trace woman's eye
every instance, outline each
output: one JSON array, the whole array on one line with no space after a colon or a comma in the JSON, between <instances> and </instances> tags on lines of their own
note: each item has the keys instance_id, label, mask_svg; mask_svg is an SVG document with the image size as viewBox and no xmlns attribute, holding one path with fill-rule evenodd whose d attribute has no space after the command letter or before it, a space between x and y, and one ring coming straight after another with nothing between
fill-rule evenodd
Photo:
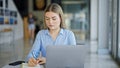
<instances>
[{"instance_id":1,"label":"woman's eye","mask_svg":"<svg viewBox=\"0 0 120 68\"><path fill-rule=\"evenodd\" d=\"M47 20L49 20L49 18L44 18Z\"/></svg>"},{"instance_id":2,"label":"woman's eye","mask_svg":"<svg viewBox=\"0 0 120 68\"><path fill-rule=\"evenodd\" d=\"M56 18L53 18L53 20L56 20Z\"/></svg>"}]
</instances>

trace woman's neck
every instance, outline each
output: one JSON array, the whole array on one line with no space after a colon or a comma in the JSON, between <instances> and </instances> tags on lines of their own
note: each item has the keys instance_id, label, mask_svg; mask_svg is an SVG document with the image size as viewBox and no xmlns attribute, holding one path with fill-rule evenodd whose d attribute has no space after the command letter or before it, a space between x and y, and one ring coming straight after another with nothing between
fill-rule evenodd
<instances>
[{"instance_id":1,"label":"woman's neck","mask_svg":"<svg viewBox=\"0 0 120 68\"><path fill-rule=\"evenodd\" d=\"M59 29L51 30L50 29L50 34L53 40L55 40L57 37L60 31L60 27Z\"/></svg>"},{"instance_id":2,"label":"woman's neck","mask_svg":"<svg viewBox=\"0 0 120 68\"><path fill-rule=\"evenodd\" d=\"M48 30L50 31L50 34L58 34L60 30L60 28L52 30Z\"/></svg>"}]
</instances>

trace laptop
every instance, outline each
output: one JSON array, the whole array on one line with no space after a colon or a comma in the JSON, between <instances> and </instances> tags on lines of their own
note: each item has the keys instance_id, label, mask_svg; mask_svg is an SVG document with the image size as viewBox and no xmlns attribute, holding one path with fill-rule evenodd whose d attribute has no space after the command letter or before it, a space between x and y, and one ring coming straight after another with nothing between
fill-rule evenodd
<instances>
[{"instance_id":1,"label":"laptop","mask_svg":"<svg viewBox=\"0 0 120 68\"><path fill-rule=\"evenodd\" d=\"M46 68L84 68L84 62L86 58L86 57L87 50L85 49L87 49L85 45L78 45L74 46L70 45L66 46L58 45L60 46L56 46L52 45L54 46L48 46L46 49Z\"/></svg>"}]
</instances>

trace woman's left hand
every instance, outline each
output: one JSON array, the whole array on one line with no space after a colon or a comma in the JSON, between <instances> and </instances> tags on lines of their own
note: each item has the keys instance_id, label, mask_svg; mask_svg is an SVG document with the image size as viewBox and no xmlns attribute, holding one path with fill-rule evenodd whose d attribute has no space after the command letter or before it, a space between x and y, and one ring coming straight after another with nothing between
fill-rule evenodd
<instances>
[{"instance_id":1,"label":"woman's left hand","mask_svg":"<svg viewBox=\"0 0 120 68\"><path fill-rule=\"evenodd\" d=\"M41 57L37 58L37 63L40 64L45 64L46 62L46 58L44 57Z\"/></svg>"}]
</instances>

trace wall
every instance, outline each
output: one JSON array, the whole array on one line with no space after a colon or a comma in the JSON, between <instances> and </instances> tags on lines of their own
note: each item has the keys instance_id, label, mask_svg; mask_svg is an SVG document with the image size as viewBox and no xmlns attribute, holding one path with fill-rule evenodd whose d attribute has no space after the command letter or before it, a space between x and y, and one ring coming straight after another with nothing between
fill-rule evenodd
<instances>
[{"instance_id":1,"label":"wall","mask_svg":"<svg viewBox=\"0 0 120 68\"><path fill-rule=\"evenodd\" d=\"M97 48L99 47L97 46L97 41L98 41L98 34L97 33L98 33L98 9L97 8L98 8L98 0L91 0L91 7L90 8L91 8L91 11L90 11L91 12L90 14L91 14L91 17L90 16L91 24L90 24L91 26L90 26L90 32L91 34L90 35L91 44L93 44L93 45L91 45L91 52L97 52ZM95 45L94 45L95 44Z\"/></svg>"},{"instance_id":2,"label":"wall","mask_svg":"<svg viewBox=\"0 0 120 68\"><path fill-rule=\"evenodd\" d=\"M18 39L23 38L23 22L22 18L19 13L19 12L16 14L18 15L17 18L18 22L17 25L14 26L15 32L15 38ZM8 0L9 2L9 8L12 10L19 11L17 9L15 5L12 0Z\"/></svg>"},{"instance_id":3,"label":"wall","mask_svg":"<svg viewBox=\"0 0 120 68\"><path fill-rule=\"evenodd\" d=\"M16 40L22 38L23 38L23 22L21 17L19 13L17 12L17 21L18 21L16 25L5 25L7 24L0 25L0 30L7 28L12 28L14 31L14 39ZM9 10L13 10L17 11L17 8L16 7L14 3L13 4L13 0L8 0L8 8ZM7 40L9 39L6 38L6 39L3 40L7 42Z\"/></svg>"},{"instance_id":4,"label":"wall","mask_svg":"<svg viewBox=\"0 0 120 68\"><path fill-rule=\"evenodd\" d=\"M98 15L98 8L97 10L98 5L98 1L96 0L91 0L91 14L90 12L91 16L90 18L91 20L91 31L89 32L91 32L90 36L91 34L90 38L91 36L91 41L97 41L98 38L97 33L98 28L97 30L98 26L98 17L97 19Z\"/></svg>"},{"instance_id":5,"label":"wall","mask_svg":"<svg viewBox=\"0 0 120 68\"><path fill-rule=\"evenodd\" d=\"M107 41L108 43L107 39L108 35L107 37L108 31L108 0L91 0L91 32L90 30L91 34L91 37L90 35L91 39L91 44L94 44L92 45L91 46L91 52L104 53L108 53L107 48L108 50Z\"/></svg>"},{"instance_id":6,"label":"wall","mask_svg":"<svg viewBox=\"0 0 120 68\"><path fill-rule=\"evenodd\" d=\"M107 37L108 31L107 26L108 28L107 24L108 26L108 0L99 0L99 6L98 7L99 11L98 15L99 13L98 18L98 24L99 22L98 27L98 34L99 32L98 37L98 47L99 51L97 52L102 53L106 53L108 48L106 47L108 47L107 44Z\"/></svg>"}]
</instances>

